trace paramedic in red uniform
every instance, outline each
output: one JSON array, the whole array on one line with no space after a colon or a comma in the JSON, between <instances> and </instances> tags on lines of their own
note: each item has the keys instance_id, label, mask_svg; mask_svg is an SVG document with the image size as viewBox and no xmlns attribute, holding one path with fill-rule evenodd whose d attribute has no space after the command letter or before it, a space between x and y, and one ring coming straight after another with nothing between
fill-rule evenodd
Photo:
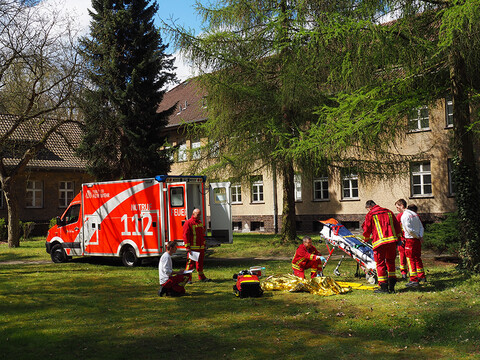
<instances>
[{"instance_id":1,"label":"paramedic in red uniform","mask_svg":"<svg viewBox=\"0 0 480 360\"><path fill-rule=\"evenodd\" d=\"M203 224L201 221L201 210L197 208L192 211L192 217L186 221L183 226L183 238L186 250L188 254L186 267L185 270L192 270L196 264L199 280L203 282L212 281L207 279L203 272L203 264L205 252L205 229ZM199 252L200 254L197 262L192 259L191 260L191 251ZM190 279L191 281L191 274Z\"/></svg>"},{"instance_id":2,"label":"paramedic in red uniform","mask_svg":"<svg viewBox=\"0 0 480 360\"><path fill-rule=\"evenodd\" d=\"M303 243L298 247L292 261L292 267L295 275L301 278L305 279L305 270L311 268L311 278L316 277L318 272L322 272L322 261L325 262L326 260L317 250L312 244L312 239L308 236L303 237Z\"/></svg>"},{"instance_id":3,"label":"paramedic in red uniform","mask_svg":"<svg viewBox=\"0 0 480 360\"><path fill-rule=\"evenodd\" d=\"M401 223L405 234L405 251L410 274L410 281L405 286L414 288L419 286L419 282L423 281L426 282L426 278L421 257L421 244L423 240L424 228L416 211L417 209L415 205L409 205L407 209L403 208L401 219Z\"/></svg>"},{"instance_id":4,"label":"paramedic in red uniform","mask_svg":"<svg viewBox=\"0 0 480 360\"><path fill-rule=\"evenodd\" d=\"M167 245L167 250L161 257L159 263L159 276L160 288L158 292L159 296L167 295L168 296L180 296L185 294L185 285L188 279L188 278L183 275L183 270L176 272L173 271L172 262L171 256L175 253L177 249L175 241L170 241Z\"/></svg>"},{"instance_id":5,"label":"paramedic in red uniform","mask_svg":"<svg viewBox=\"0 0 480 360\"><path fill-rule=\"evenodd\" d=\"M372 238L372 243L377 272L378 281L380 288L374 291L377 293L383 293L394 292L394 288L397 281L395 271L396 247L401 235L401 228L399 223L391 210L379 207L373 200L367 200L365 207L368 211L363 225L362 225L365 242Z\"/></svg>"},{"instance_id":6,"label":"paramedic in red uniform","mask_svg":"<svg viewBox=\"0 0 480 360\"><path fill-rule=\"evenodd\" d=\"M400 270L402 275L402 279L407 279L407 262L405 252L405 239L403 229L402 227L401 243L397 244L397 248L399 255L400 266ZM406 200L402 199L398 199L395 203L396 208L399 213L396 216L397 220L401 225L401 219L403 211L407 206Z\"/></svg>"}]
</instances>

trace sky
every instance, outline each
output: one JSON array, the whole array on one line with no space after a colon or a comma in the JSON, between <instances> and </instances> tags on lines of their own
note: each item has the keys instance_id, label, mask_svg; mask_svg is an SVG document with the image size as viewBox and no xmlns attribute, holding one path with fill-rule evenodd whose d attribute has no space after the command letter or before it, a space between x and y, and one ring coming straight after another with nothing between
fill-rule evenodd
<instances>
[{"instance_id":1,"label":"sky","mask_svg":"<svg viewBox=\"0 0 480 360\"><path fill-rule=\"evenodd\" d=\"M201 22L193 7L196 0L157 0L159 8L157 14L158 19L155 21L157 26L161 26L161 20L168 22L173 18L177 24L189 28L194 29L196 34L200 33L201 26ZM88 9L91 8L91 0L43 0L54 4L60 8L64 8L65 12L73 17L80 28L84 30L86 35L88 32L88 28L90 20ZM194 70L186 63L185 63L175 51L171 45L166 51L172 54L176 59L175 63L177 76L181 81L185 80L195 74ZM162 39L164 44L171 43L169 37L163 33Z\"/></svg>"}]
</instances>

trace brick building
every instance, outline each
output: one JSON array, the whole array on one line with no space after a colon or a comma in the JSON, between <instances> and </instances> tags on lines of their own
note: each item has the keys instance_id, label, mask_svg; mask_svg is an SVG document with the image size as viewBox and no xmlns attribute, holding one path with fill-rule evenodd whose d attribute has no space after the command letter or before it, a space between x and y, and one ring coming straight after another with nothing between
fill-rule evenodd
<instances>
[{"instance_id":1,"label":"brick building","mask_svg":"<svg viewBox=\"0 0 480 360\"><path fill-rule=\"evenodd\" d=\"M79 192L83 182L93 181L91 177L85 172L85 162L75 156L75 149L81 138L81 130L76 124L64 124L54 133L50 137L44 146L28 164L25 171L18 177L14 184L17 189L20 221L32 221L36 223L35 234L45 234L49 221L56 216L61 215L75 195ZM16 128L5 144L2 154L3 165L8 168L18 164L20 155L41 135L42 131L36 128L29 123L29 127L24 124ZM16 117L11 115L0 115L0 134L5 134L15 123ZM3 193L0 197L0 218L7 218L7 210ZM44 120L43 124L39 121L38 126L49 127L48 120Z\"/></svg>"}]
</instances>

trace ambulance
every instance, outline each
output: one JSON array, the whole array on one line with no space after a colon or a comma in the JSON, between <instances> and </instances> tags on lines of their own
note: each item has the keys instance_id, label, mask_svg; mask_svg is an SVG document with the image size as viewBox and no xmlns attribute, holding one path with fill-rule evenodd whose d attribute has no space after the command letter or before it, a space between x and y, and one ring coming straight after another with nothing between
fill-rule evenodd
<instances>
[{"instance_id":1,"label":"ambulance","mask_svg":"<svg viewBox=\"0 0 480 360\"><path fill-rule=\"evenodd\" d=\"M202 215L202 222L206 225L206 192L211 193L210 202L215 205L211 208L212 226L212 235L216 234L219 242L232 242L230 197L229 183L212 184L206 189L206 178L202 176L178 176L160 175L153 178L91 183L82 184L81 191L71 202L61 217L57 217L57 223L47 232L46 249L54 263L65 262L75 256L96 256L119 257L125 266L130 267L138 265L142 259L160 256L166 249L166 244L171 240L176 241L180 250L185 250L183 239L183 223L191 216L193 209L200 208Z\"/></svg>"}]
</instances>

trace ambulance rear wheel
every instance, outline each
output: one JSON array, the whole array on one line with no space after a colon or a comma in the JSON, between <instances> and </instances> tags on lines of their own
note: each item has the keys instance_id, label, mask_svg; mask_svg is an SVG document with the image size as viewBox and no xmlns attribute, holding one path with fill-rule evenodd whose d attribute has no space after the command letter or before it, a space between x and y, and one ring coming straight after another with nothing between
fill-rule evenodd
<instances>
[{"instance_id":1,"label":"ambulance rear wheel","mask_svg":"<svg viewBox=\"0 0 480 360\"><path fill-rule=\"evenodd\" d=\"M52 248L50 253L52 261L55 263L65 263L67 260L67 256L65 252L65 251L61 245L62 244L55 244Z\"/></svg>"},{"instance_id":2,"label":"ambulance rear wheel","mask_svg":"<svg viewBox=\"0 0 480 360\"><path fill-rule=\"evenodd\" d=\"M122 260L123 264L127 267L133 267L139 264L139 259L137 258L135 250L131 246L127 246L122 252Z\"/></svg>"}]
</instances>

